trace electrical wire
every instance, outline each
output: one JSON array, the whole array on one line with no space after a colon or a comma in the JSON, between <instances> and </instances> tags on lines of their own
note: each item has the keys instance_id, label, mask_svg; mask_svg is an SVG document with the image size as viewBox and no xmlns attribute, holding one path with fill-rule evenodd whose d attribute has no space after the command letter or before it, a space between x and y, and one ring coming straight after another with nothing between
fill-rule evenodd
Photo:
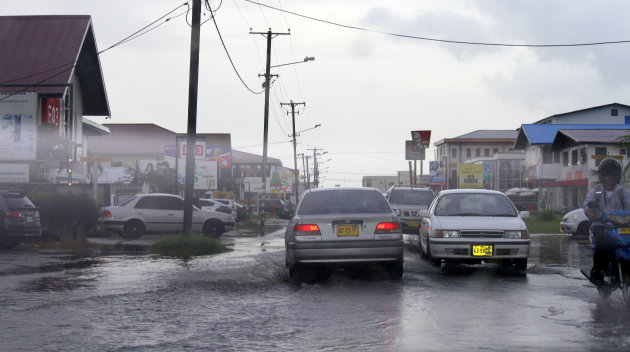
<instances>
[{"instance_id":1,"label":"electrical wire","mask_svg":"<svg viewBox=\"0 0 630 352\"><path fill-rule=\"evenodd\" d=\"M264 92L265 91L264 89L258 92L255 91L250 88L245 82L238 71L226 46L226 45L220 31L213 11L210 9L211 13L211 17L216 29L218 35L223 47L226 54L234 71L241 82L247 90L254 94L260 94Z\"/></svg>"},{"instance_id":2,"label":"electrical wire","mask_svg":"<svg viewBox=\"0 0 630 352\"><path fill-rule=\"evenodd\" d=\"M252 0L244 0L244 1L257 5L303 18L344 28L380 34L402 38L437 42L453 44L466 45L491 46L508 47L523 47L544 48L567 47L595 46L604 45L619 44L630 43L630 40L607 41L563 44L524 44L502 43L480 42L441 39L403 34L389 32L354 26L342 24L305 15L260 3Z\"/></svg>"}]
</instances>

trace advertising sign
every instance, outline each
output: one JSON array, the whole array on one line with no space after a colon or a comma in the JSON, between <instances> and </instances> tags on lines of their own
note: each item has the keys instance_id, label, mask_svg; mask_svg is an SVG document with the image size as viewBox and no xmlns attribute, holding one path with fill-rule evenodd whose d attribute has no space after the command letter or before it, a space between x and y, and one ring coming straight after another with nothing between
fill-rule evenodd
<instances>
[{"instance_id":1,"label":"advertising sign","mask_svg":"<svg viewBox=\"0 0 630 352\"><path fill-rule=\"evenodd\" d=\"M0 183L29 183L29 164L0 164Z\"/></svg>"},{"instance_id":2,"label":"advertising sign","mask_svg":"<svg viewBox=\"0 0 630 352\"><path fill-rule=\"evenodd\" d=\"M219 168L231 168L231 151L229 145L211 146L206 145L206 149L205 153L206 153L205 159L208 160L217 162Z\"/></svg>"},{"instance_id":3,"label":"advertising sign","mask_svg":"<svg viewBox=\"0 0 630 352\"><path fill-rule=\"evenodd\" d=\"M405 140L405 159L408 160L425 160L425 148L417 148L417 146L414 141L407 140L406 142Z\"/></svg>"},{"instance_id":4,"label":"advertising sign","mask_svg":"<svg viewBox=\"0 0 630 352\"><path fill-rule=\"evenodd\" d=\"M42 129L47 131L54 135L61 136L61 98L43 98L41 106L41 121Z\"/></svg>"},{"instance_id":5,"label":"advertising sign","mask_svg":"<svg viewBox=\"0 0 630 352\"><path fill-rule=\"evenodd\" d=\"M429 161L430 169L429 176L430 178L430 185L446 185L446 161Z\"/></svg>"},{"instance_id":6,"label":"advertising sign","mask_svg":"<svg viewBox=\"0 0 630 352\"><path fill-rule=\"evenodd\" d=\"M483 188L483 178L484 174L483 165L459 165L459 188L472 188L479 189Z\"/></svg>"},{"instance_id":7,"label":"advertising sign","mask_svg":"<svg viewBox=\"0 0 630 352\"><path fill-rule=\"evenodd\" d=\"M4 93L0 92L0 160L36 160L36 93L32 92L8 93Z\"/></svg>"},{"instance_id":8,"label":"advertising sign","mask_svg":"<svg viewBox=\"0 0 630 352\"><path fill-rule=\"evenodd\" d=\"M194 173L194 184L193 188L196 190L200 190L217 189L217 164L215 161L195 160ZM185 162L179 162L177 171L179 179L183 182L185 182L186 167Z\"/></svg>"},{"instance_id":9,"label":"advertising sign","mask_svg":"<svg viewBox=\"0 0 630 352\"><path fill-rule=\"evenodd\" d=\"M429 148L431 131L429 130L420 130L418 131L411 131L412 139L412 141L417 144L419 148Z\"/></svg>"}]
</instances>

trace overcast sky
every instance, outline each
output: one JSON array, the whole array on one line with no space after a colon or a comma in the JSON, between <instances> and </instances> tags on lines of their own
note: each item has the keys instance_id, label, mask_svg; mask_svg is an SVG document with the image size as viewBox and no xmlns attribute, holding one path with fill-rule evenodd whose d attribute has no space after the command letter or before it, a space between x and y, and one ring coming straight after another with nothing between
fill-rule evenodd
<instances>
[{"instance_id":1,"label":"overcast sky","mask_svg":"<svg viewBox=\"0 0 630 352\"><path fill-rule=\"evenodd\" d=\"M270 93L269 156L282 160L284 166L293 168L293 147L288 135L292 133L290 111L279 103L305 102L296 118L296 131L322 126L299 134L297 152L312 155L314 149L328 153L317 158L322 161L324 185L360 186L363 175L394 175L409 168L404 153L404 141L411 139L411 130L432 130L431 145L426 160L434 160L433 142L482 129L514 129L552 115L612 103L630 104L630 43L551 48L511 47L446 43L409 38L420 37L463 42L519 44L570 44L630 40L630 1L590 1L580 0L511 1L475 0L450 1L292 0L257 0L263 4L287 11L280 11L242 0L209 1L216 15L215 20L236 68L248 88L243 85L230 64L208 10L204 10L201 30L198 120L197 133L230 133L233 149L263 155L264 94L250 93L262 91L267 39L249 32L291 32L272 39L272 65L301 61L306 56L316 57L315 61L271 69L280 76L273 81ZM187 130L190 29L183 0L128 1L124 0L43 0L13 1L1 0L4 15L91 14L99 51L103 50L172 11L176 10L155 24L163 24L144 35L102 53L101 62L112 118L89 117L98 123L154 123L179 133Z\"/></svg>"}]
</instances>

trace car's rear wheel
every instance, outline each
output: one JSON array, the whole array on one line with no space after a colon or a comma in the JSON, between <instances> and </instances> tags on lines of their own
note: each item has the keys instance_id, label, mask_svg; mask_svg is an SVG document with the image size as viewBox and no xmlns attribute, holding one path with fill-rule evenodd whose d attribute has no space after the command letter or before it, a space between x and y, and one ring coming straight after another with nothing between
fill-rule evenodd
<instances>
[{"instance_id":1,"label":"car's rear wheel","mask_svg":"<svg viewBox=\"0 0 630 352\"><path fill-rule=\"evenodd\" d=\"M211 219L211 220L206 221L206 223L204 224L202 232L207 236L214 238L218 238L219 237L224 233L225 229L225 228L224 224L220 221L215 219Z\"/></svg>"},{"instance_id":2,"label":"car's rear wheel","mask_svg":"<svg viewBox=\"0 0 630 352\"><path fill-rule=\"evenodd\" d=\"M125 223L121 236L126 239L136 239L142 236L145 232L145 227L143 223L139 220L130 220Z\"/></svg>"},{"instance_id":3,"label":"car's rear wheel","mask_svg":"<svg viewBox=\"0 0 630 352\"><path fill-rule=\"evenodd\" d=\"M581 237L587 237L589 234L589 223L587 222L583 222L578 225L575 235Z\"/></svg>"}]
</instances>

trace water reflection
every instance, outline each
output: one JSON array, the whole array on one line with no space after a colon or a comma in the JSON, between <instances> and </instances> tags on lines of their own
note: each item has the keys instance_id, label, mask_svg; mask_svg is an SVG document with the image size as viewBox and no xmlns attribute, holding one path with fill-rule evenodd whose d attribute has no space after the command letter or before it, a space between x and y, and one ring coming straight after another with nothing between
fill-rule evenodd
<instances>
[{"instance_id":1,"label":"water reflection","mask_svg":"<svg viewBox=\"0 0 630 352\"><path fill-rule=\"evenodd\" d=\"M557 234L532 234L531 239L530 254L528 262L531 264L542 264L566 266L578 268L592 264L592 253L587 239L575 238L569 235Z\"/></svg>"}]
</instances>

